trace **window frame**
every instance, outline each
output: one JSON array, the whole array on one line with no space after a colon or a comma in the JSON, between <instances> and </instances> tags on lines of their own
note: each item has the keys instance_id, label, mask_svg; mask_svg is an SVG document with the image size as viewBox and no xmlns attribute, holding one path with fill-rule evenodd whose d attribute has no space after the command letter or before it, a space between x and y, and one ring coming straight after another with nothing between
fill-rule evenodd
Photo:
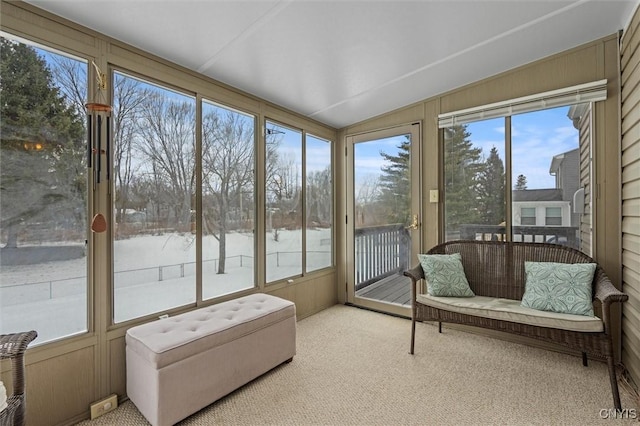
<instances>
[{"instance_id":1,"label":"window frame","mask_svg":"<svg viewBox=\"0 0 640 426\"><path fill-rule=\"evenodd\" d=\"M552 207L548 206L546 207L545 208L545 226L562 226L562 208L560 207ZM559 214L555 215L549 215L550 211L556 212ZM559 218L559 223L549 223L550 219L552 219L552 221L557 221Z\"/></svg>"},{"instance_id":2,"label":"window frame","mask_svg":"<svg viewBox=\"0 0 640 426\"><path fill-rule=\"evenodd\" d=\"M512 154L513 145L512 130L512 116L524 114L510 108L509 103L515 100L493 104L486 106L488 112L485 118L484 113L484 107L471 108L438 116L439 137L441 146L442 182L446 182L446 157L446 136L449 128L479 122L488 121L498 118L504 119L505 167L505 215L504 230L485 229L480 232L481 238L488 236L494 239L504 239L512 242L514 238L515 205L513 198L514 189L512 189L514 180ZM590 129L594 126L592 113L597 101L606 100L606 80L602 80L589 84L593 89L589 98L581 101L579 90L574 96L570 92L578 86L566 89L567 93L564 99L568 101L564 104L545 106L543 94L531 96L532 102L523 102L524 113L529 113L588 104L589 115L584 115L591 120ZM448 236L446 212L446 206L444 206L440 216L439 229L440 241L446 241ZM588 178L590 182L595 182L594 165L596 154L593 150L592 138L588 138L589 148L590 173ZM528 225L520 223L523 228L534 226L545 226L562 227L565 219L562 207L555 207L560 209L560 215L558 224L546 225L548 218L545 211L545 225ZM581 129L577 128L578 136L578 147L571 150L580 149L581 140L580 135ZM535 107L536 103L541 100L544 107ZM590 255L591 247L586 247L586 254ZM591 240L596 232L591 228ZM443 188L444 197L446 205L446 189ZM493 105L500 106L491 111ZM498 110L502 115L494 115ZM536 223L539 218L536 211ZM589 200L592 205L596 200ZM580 222L576 229L580 230ZM559 177L555 176L556 184ZM583 250L582 246L576 249ZM462 117L458 123L458 117Z\"/></svg>"},{"instance_id":3,"label":"window frame","mask_svg":"<svg viewBox=\"0 0 640 426\"><path fill-rule=\"evenodd\" d=\"M94 181L91 162L85 153L84 157L87 164L82 165L86 174L85 178L86 188L84 198L83 212L85 216L84 239L85 264L83 270L85 276L79 278L84 278L84 297L85 321L82 330L56 336L45 341L41 341L42 334L30 346L45 346L63 341L70 341L82 339L94 332L96 328L94 298L94 265L91 260L95 249L95 243L91 235L91 219L94 215ZM96 86L91 77L92 73L91 67L92 59L89 49L75 49L71 47L55 43L48 39L44 39L31 34L27 36L19 35L3 28L0 32L0 37L40 50L62 57L84 63L86 67L86 97L85 102L91 102L91 92ZM83 140L88 146L88 112L85 108L82 118L84 122ZM76 279L77 277L67 279L67 280ZM17 331L8 330L9 333Z\"/></svg>"},{"instance_id":4,"label":"window frame","mask_svg":"<svg viewBox=\"0 0 640 426\"><path fill-rule=\"evenodd\" d=\"M536 219L537 221L536 212L536 208L534 207L521 207L520 210L520 224L524 226L529 226L536 225ZM529 210L533 211L533 215L526 215L524 214L525 210L529 211ZM534 223L525 223L525 218L529 219L528 220L528 221L532 219Z\"/></svg>"}]
</instances>

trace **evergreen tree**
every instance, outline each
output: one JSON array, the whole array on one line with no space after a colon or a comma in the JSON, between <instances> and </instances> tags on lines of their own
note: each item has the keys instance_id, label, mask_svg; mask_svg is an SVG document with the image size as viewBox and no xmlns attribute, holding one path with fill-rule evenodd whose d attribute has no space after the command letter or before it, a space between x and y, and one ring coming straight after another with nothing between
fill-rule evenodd
<instances>
[{"instance_id":1,"label":"evergreen tree","mask_svg":"<svg viewBox=\"0 0 640 426\"><path fill-rule=\"evenodd\" d=\"M525 175L521 174L517 177L517 181L514 188L516 190L526 190L527 188L527 180Z\"/></svg>"},{"instance_id":2,"label":"evergreen tree","mask_svg":"<svg viewBox=\"0 0 640 426\"><path fill-rule=\"evenodd\" d=\"M477 176L482 167L481 158L481 148L476 148L469 139L471 135L467 130L467 125L457 125L445 129L444 157L445 195L445 227L447 233L457 233L460 229L460 225L478 223L479 219L477 195L475 189Z\"/></svg>"},{"instance_id":3,"label":"evergreen tree","mask_svg":"<svg viewBox=\"0 0 640 426\"><path fill-rule=\"evenodd\" d=\"M504 164L498 154L497 148L493 146L483 167L478 176L476 190L479 204L478 209L481 224L493 225L497 225L505 220L505 177Z\"/></svg>"},{"instance_id":4,"label":"evergreen tree","mask_svg":"<svg viewBox=\"0 0 640 426\"><path fill-rule=\"evenodd\" d=\"M408 136L397 146L398 150L396 155L379 152L387 163L381 168L382 174L380 177L380 196L379 200L385 209L385 215L389 223L394 223L409 224L411 215L410 194L411 189L410 182L410 153L411 143Z\"/></svg>"},{"instance_id":5,"label":"evergreen tree","mask_svg":"<svg viewBox=\"0 0 640 426\"><path fill-rule=\"evenodd\" d=\"M86 191L86 173L84 139L84 119L54 84L52 74L45 61L31 46L0 38L0 73L1 121L0 186L2 202L0 225L7 238L6 247L16 247L19 227L40 220L65 224L84 219L84 195Z\"/></svg>"}]
</instances>

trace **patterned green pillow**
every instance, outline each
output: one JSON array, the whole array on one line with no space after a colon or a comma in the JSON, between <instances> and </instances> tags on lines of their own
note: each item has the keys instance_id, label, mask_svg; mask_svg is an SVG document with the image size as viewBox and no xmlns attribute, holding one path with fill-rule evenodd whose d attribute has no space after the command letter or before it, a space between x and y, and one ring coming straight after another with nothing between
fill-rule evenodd
<instances>
[{"instance_id":1,"label":"patterned green pillow","mask_svg":"<svg viewBox=\"0 0 640 426\"><path fill-rule=\"evenodd\" d=\"M461 260L461 256L458 252L450 255L433 255L419 254L418 257L424 272L427 283L427 290L429 295L436 296L461 297L471 297L475 296L466 278Z\"/></svg>"},{"instance_id":2,"label":"patterned green pillow","mask_svg":"<svg viewBox=\"0 0 640 426\"><path fill-rule=\"evenodd\" d=\"M525 289L521 305L539 310L590 316L594 316L592 301L592 281L596 267L596 263L586 263L570 264L546 262L525 262L525 272L526 276Z\"/></svg>"}]
</instances>

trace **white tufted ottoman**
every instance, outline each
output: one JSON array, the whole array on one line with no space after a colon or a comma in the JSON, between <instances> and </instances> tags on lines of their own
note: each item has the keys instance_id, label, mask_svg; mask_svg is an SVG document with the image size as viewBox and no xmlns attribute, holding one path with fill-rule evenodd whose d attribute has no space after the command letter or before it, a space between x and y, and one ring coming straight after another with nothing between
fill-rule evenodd
<instances>
[{"instance_id":1,"label":"white tufted ottoman","mask_svg":"<svg viewBox=\"0 0 640 426\"><path fill-rule=\"evenodd\" d=\"M259 293L130 328L126 335L126 372L128 397L153 426L172 425L199 410L282 363L291 360L296 352L296 325L295 306L292 302L266 294Z\"/></svg>"}]
</instances>

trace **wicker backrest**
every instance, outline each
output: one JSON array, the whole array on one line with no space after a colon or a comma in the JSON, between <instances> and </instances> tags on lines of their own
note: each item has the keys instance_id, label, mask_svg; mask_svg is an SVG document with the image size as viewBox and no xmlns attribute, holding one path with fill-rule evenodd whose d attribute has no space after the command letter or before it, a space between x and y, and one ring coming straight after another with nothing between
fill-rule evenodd
<instances>
[{"instance_id":1,"label":"wicker backrest","mask_svg":"<svg viewBox=\"0 0 640 426\"><path fill-rule=\"evenodd\" d=\"M457 240L439 244L428 251L429 254L447 254L460 253L466 276L471 288L476 295L521 300L525 289L524 261L567 263L596 263L591 257L575 249L561 245L542 243L462 240ZM605 272L598 266L594 279L594 284L598 275Z\"/></svg>"}]
</instances>

